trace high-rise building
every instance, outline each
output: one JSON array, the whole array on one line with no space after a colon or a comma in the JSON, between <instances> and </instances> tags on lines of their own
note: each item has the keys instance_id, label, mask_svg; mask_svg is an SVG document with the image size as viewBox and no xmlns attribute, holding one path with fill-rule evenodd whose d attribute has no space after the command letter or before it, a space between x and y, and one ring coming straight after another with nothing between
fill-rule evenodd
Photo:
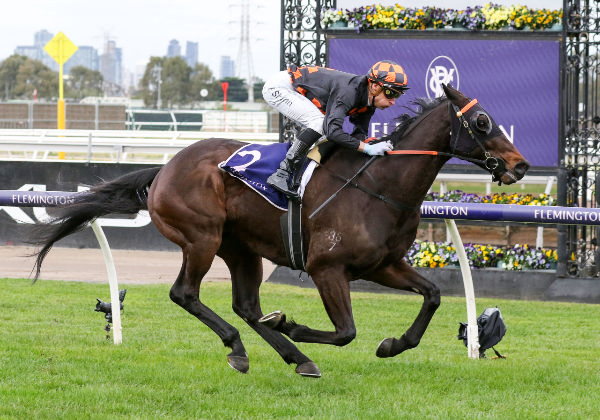
<instances>
[{"instance_id":1,"label":"high-rise building","mask_svg":"<svg viewBox=\"0 0 600 420\"><path fill-rule=\"evenodd\" d=\"M46 30L42 30L34 33L34 45L30 46L16 46L14 53L16 54L26 56L32 59L38 60L51 69L58 72L59 68L58 64L44 49L45 45L55 36ZM72 68L80 65L93 70L99 70L98 53L96 49L90 46L80 46L76 52L65 62L63 70L65 74L69 74Z\"/></svg>"},{"instance_id":2,"label":"high-rise building","mask_svg":"<svg viewBox=\"0 0 600 420\"><path fill-rule=\"evenodd\" d=\"M193 69L198 61L198 44L197 42L193 42L187 41L186 46L186 51L185 60L188 65L189 66Z\"/></svg>"},{"instance_id":3,"label":"high-rise building","mask_svg":"<svg viewBox=\"0 0 600 420\"><path fill-rule=\"evenodd\" d=\"M44 29L35 33L34 36L34 46L17 46L14 51L15 54L26 56L32 59L41 61L41 62L52 70L58 71L59 67L55 60L44 50L44 47L55 35Z\"/></svg>"},{"instance_id":4,"label":"high-rise building","mask_svg":"<svg viewBox=\"0 0 600 420\"><path fill-rule=\"evenodd\" d=\"M117 47L115 41L106 39L103 53L99 58L99 69L103 76L105 82L113 86L111 89L114 90L115 87L120 87L122 83L122 49Z\"/></svg>"},{"instance_id":5,"label":"high-rise building","mask_svg":"<svg viewBox=\"0 0 600 420\"><path fill-rule=\"evenodd\" d=\"M34 46L17 46L14 51L14 54L25 56L32 59L42 61L42 53L44 50Z\"/></svg>"},{"instance_id":6,"label":"high-rise building","mask_svg":"<svg viewBox=\"0 0 600 420\"><path fill-rule=\"evenodd\" d=\"M34 46L37 47L44 48L44 47L54 36L54 34L53 34L48 31L44 29L40 31L39 31L34 34Z\"/></svg>"},{"instance_id":7,"label":"high-rise building","mask_svg":"<svg viewBox=\"0 0 600 420\"><path fill-rule=\"evenodd\" d=\"M167 49L167 57L177 57L181 56L181 47L178 41L174 39L169 42L169 45Z\"/></svg>"},{"instance_id":8,"label":"high-rise building","mask_svg":"<svg viewBox=\"0 0 600 420\"><path fill-rule=\"evenodd\" d=\"M96 49L90 46L80 46L78 49L64 65L64 73L69 74L72 68L78 66L82 66L87 68L91 70L99 70L99 60L98 53Z\"/></svg>"},{"instance_id":9,"label":"high-rise building","mask_svg":"<svg viewBox=\"0 0 600 420\"><path fill-rule=\"evenodd\" d=\"M235 77L235 63L231 58L230 56L221 56L220 69L220 79L223 79L229 77Z\"/></svg>"}]
</instances>

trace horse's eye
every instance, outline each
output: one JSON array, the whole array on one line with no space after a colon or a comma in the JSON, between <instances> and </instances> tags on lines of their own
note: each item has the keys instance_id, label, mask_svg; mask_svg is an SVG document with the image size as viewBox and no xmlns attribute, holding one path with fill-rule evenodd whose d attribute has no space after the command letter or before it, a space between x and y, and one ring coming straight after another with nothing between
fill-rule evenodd
<instances>
[{"instance_id":1,"label":"horse's eye","mask_svg":"<svg viewBox=\"0 0 600 420\"><path fill-rule=\"evenodd\" d=\"M491 130L491 123L490 119L488 115L482 112L478 112L473 115L472 121L472 125L474 129L483 134L488 134Z\"/></svg>"}]
</instances>

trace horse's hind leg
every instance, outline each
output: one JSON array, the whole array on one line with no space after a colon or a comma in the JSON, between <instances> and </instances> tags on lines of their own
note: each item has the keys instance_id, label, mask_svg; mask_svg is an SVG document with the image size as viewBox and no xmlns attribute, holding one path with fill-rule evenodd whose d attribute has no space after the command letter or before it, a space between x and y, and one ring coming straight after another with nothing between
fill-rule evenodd
<instances>
[{"instance_id":1,"label":"horse's hind leg","mask_svg":"<svg viewBox=\"0 0 600 420\"><path fill-rule=\"evenodd\" d=\"M261 257L249 251L241 251L239 242L234 249L229 251L222 247L219 254L225 261L231 273L233 301L233 310L238 315L268 343L273 347L287 364L297 364L296 373L309 377L321 377L320 371L317 366L292 343L280 333L258 322L262 315L262 311L260 305L259 290L262 280L263 271Z\"/></svg>"},{"instance_id":2,"label":"horse's hind leg","mask_svg":"<svg viewBox=\"0 0 600 420\"><path fill-rule=\"evenodd\" d=\"M440 292L437 286L429 281L419 274L404 260L400 260L399 262L393 265L365 277L365 279L391 288L419 293L423 296L424 301L419 313L413 323L409 328L399 339L393 338L387 338L382 341L379 346L376 353L379 358L392 357L406 350L416 347L419 343L440 303Z\"/></svg>"},{"instance_id":3,"label":"horse's hind leg","mask_svg":"<svg viewBox=\"0 0 600 420\"><path fill-rule=\"evenodd\" d=\"M293 321L288 321L286 315L278 311L263 317L260 322L286 335L295 342L308 342L344 346L351 342L357 335L352 312L349 279L344 266L328 264L322 268L310 273L317 288L326 311L335 329L334 331L315 330L305 325L299 324Z\"/></svg>"},{"instance_id":4,"label":"horse's hind leg","mask_svg":"<svg viewBox=\"0 0 600 420\"><path fill-rule=\"evenodd\" d=\"M170 299L204 323L220 337L225 346L229 347L233 350L228 356L228 362L231 367L243 373L247 372L249 368L249 361L238 331L201 302L199 298L199 292L201 281L209 269L216 253L209 250L212 248L206 242L203 247L190 246L183 251L183 263L180 273L170 291Z\"/></svg>"}]
</instances>

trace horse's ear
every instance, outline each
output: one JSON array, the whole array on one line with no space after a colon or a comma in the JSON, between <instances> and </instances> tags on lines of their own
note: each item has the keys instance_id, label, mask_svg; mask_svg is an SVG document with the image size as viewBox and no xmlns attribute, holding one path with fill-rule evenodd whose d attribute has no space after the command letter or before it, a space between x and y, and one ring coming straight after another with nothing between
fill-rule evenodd
<instances>
[{"instance_id":1,"label":"horse's ear","mask_svg":"<svg viewBox=\"0 0 600 420\"><path fill-rule=\"evenodd\" d=\"M451 100L453 99L457 99L458 97L458 93L460 93L449 84L442 84L442 87L444 91L447 98Z\"/></svg>"}]
</instances>

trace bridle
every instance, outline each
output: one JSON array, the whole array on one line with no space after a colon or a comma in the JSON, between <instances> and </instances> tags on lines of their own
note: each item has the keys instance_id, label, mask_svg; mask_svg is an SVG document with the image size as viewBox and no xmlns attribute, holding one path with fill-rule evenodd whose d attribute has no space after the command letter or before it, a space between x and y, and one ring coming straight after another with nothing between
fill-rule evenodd
<instances>
[{"instance_id":1,"label":"bridle","mask_svg":"<svg viewBox=\"0 0 600 420\"><path fill-rule=\"evenodd\" d=\"M478 146L484 151L485 160L483 162L483 166L493 175L493 181L499 181L499 174L507 171L503 160L499 160L491 155L485 148L484 143L497 135L501 134L500 130L493 120L483 109L478 103L477 99L473 99L461 109L460 109L450 101L448 107L452 126L451 131L450 147L453 154L460 152L469 158L474 149ZM464 145L460 143L462 127L466 129L470 137L473 141L472 147L468 150L462 150ZM484 117L487 121L487 124L479 125L480 117ZM453 110L458 120L453 119Z\"/></svg>"},{"instance_id":2,"label":"bridle","mask_svg":"<svg viewBox=\"0 0 600 420\"><path fill-rule=\"evenodd\" d=\"M494 137L502 134L500 129L491 117L478 103L478 99L473 99L461 109L448 100L448 108L451 125L450 153L444 152L421 150L393 150L386 153L392 155L434 155L454 157L473 163L484 168L491 173L493 182L501 182L500 177L505 173L513 177L506 169L505 162L501 159L495 158L486 150L484 143ZM479 146L484 152L484 160L474 158L470 155ZM464 129L469 137L462 135ZM404 136L413 129L411 128ZM470 140L465 142L465 138Z\"/></svg>"},{"instance_id":3,"label":"bridle","mask_svg":"<svg viewBox=\"0 0 600 420\"><path fill-rule=\"evenodd\" d=\"M450 153L446 152L426 150L393 150L386 153L390 155L426 155L455 157L470 162L487 169L492 175L492 181L502 183L500 178L504 173L514 178L511 173L507 171L503 160L493 157L484 147L485 142L498 135L502 134L496 123L478 103L477 99L473 99L461 109L448 100L448 107L451 125ZM309 220L314 216L338 194L341 190L350 185L384 202L394 208L401 211L417 211L420 207L407 206L369 190L354 182L367 167L376 160L379 156L372 156L349 180L328 170L333 176L342 180L346 183L315 210L309 217ZM470 154L479 146L484 152L485 160L473 158ZM462 139L466 136L461 136L461 131L464 128L472 141L466 144ZM414 123L403 135L403 138L419 124ZM487 118L487 124L480 124L480 117ZM421 118L420 123L431 114L430 113Z\"/></svg>"}]
</instances>

